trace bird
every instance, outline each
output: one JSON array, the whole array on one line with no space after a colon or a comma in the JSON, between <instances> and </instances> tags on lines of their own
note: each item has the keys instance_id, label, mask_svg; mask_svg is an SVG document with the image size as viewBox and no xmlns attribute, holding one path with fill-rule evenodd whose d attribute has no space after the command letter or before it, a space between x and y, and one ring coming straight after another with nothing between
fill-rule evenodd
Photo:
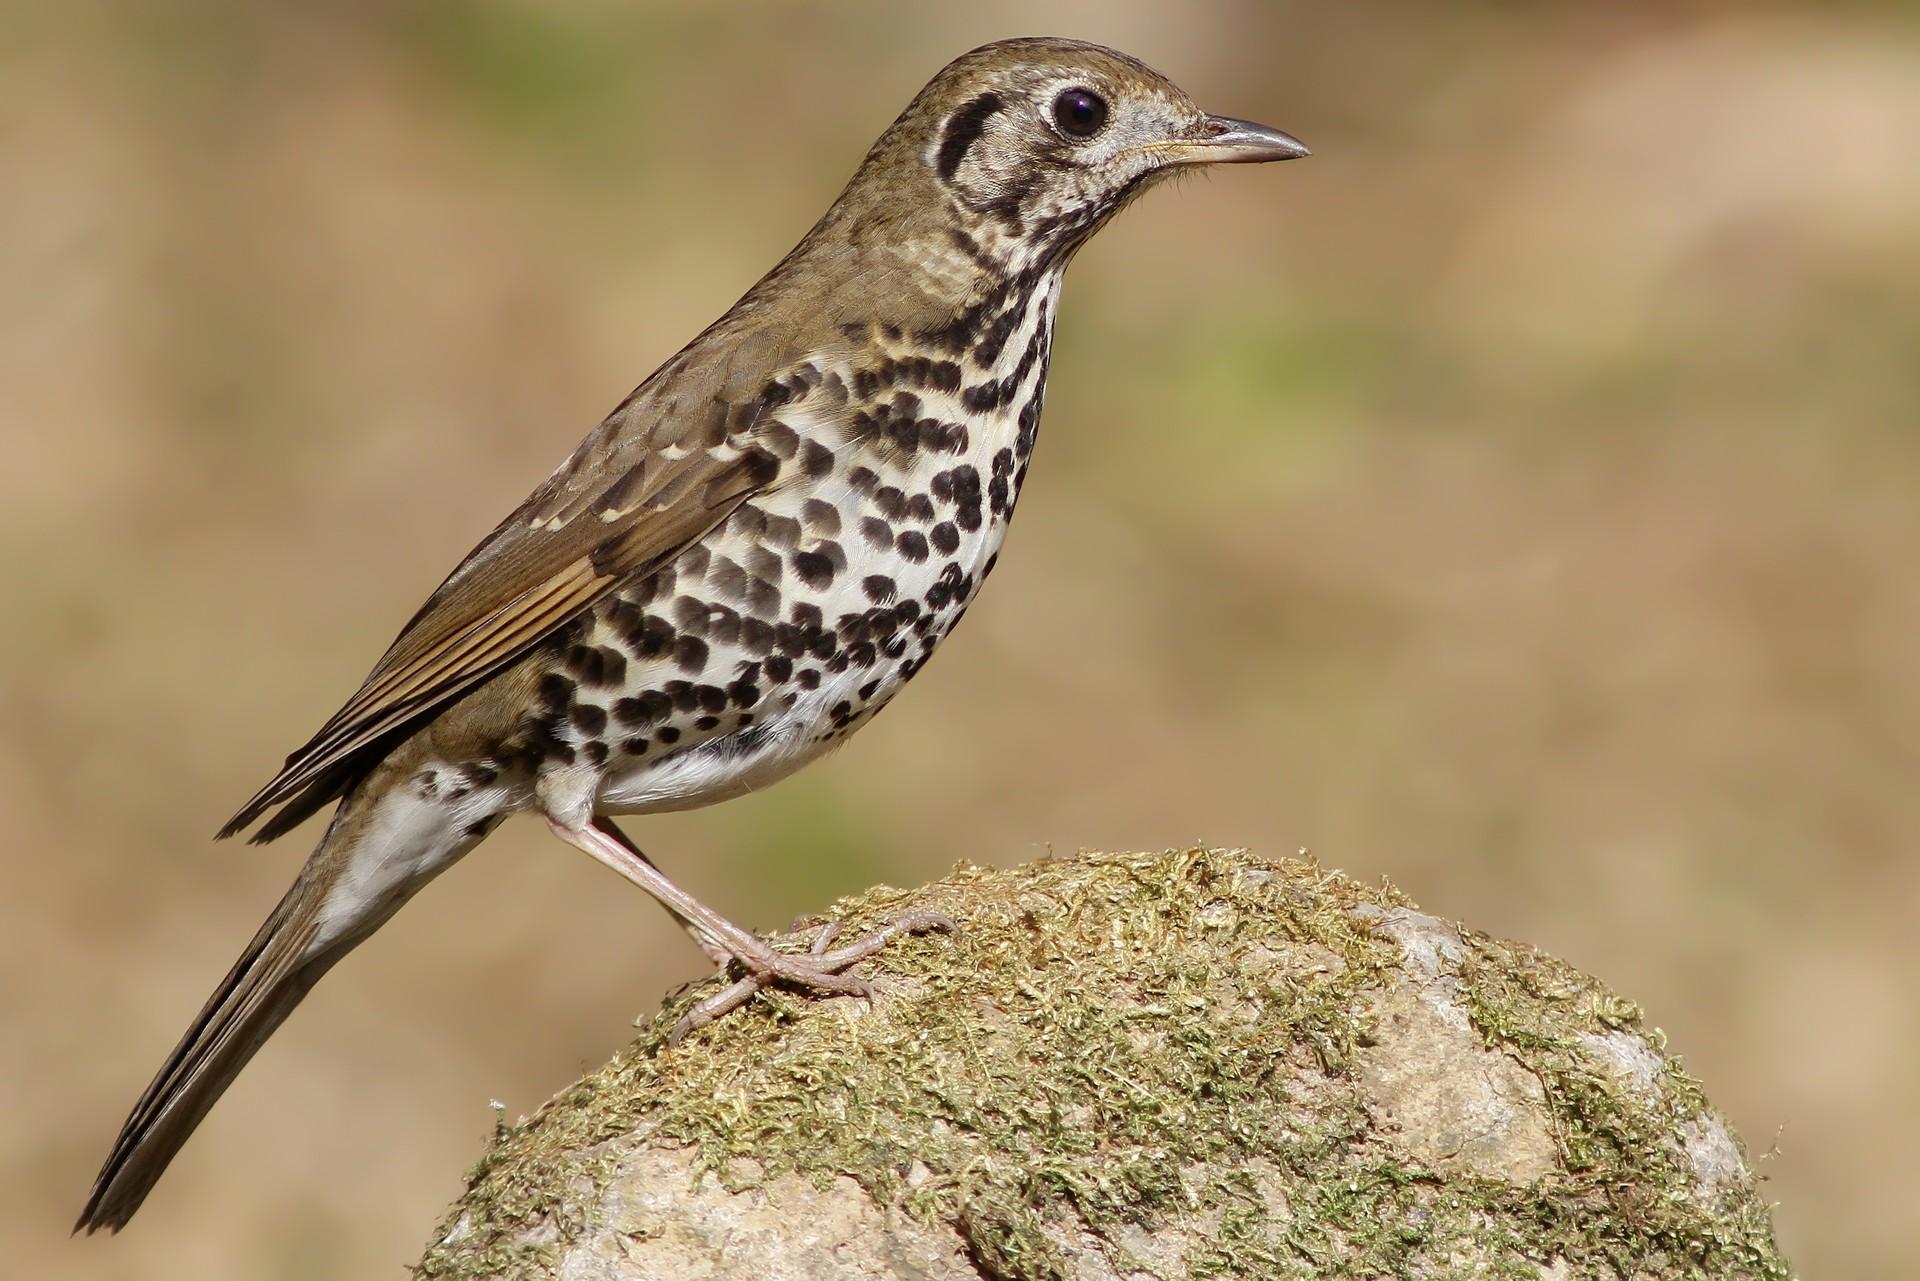
<instances>
[{"instance_id":1,"label":"bird","mask_svg":"<svg viewBox=\"0 0 1920 1281\"><path fill-rule=\"evenodd\" d=\"M901 933L950 928L946 918L916 912L838 948L829 925L806 953L783 952L674 885L613 819L704 806L767 787L834 748L888 705L960 619L993 569L1036 445L1062 275L1080 247L1126 205L1159 182L1194 167L1303 158L1309 150L1287 132L1201 110L1179 87L1135 58L1090 42L1035 36L982 45L940 69L876 141L824 215L734 306L644 380L456 567L405 626L356 692L220 830L268 842L333 805L317 847L133 1107L95 1179L74 1230L121 1229L227 1086L326 971L511 815L524 814L657 898L737 980L690 1012L676 1035L724 1015L773 982L823 996L867 990L848 969Z\"/></svg>"}]
</instances>

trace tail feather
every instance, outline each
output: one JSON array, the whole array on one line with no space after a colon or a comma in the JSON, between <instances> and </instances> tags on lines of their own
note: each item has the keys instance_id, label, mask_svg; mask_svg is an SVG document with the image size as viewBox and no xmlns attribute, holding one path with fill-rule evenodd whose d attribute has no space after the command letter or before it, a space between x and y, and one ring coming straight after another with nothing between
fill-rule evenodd
<instances>
[{"instance_id":1,"label":"tail feather","mask_svg":"<svg viewBox=\"0 0 1920 1281\"><path fill-rule=\"evenodd\" d=\"M206 1003L132 1109L94 1183L74 1231L118 1230L130 1220L186 1140L247 1063L331 966L378 927L418 889L473 843L475 836L449 824L448 815L429 806L392 806L393 792L377 780L367 780L347 795L307 864Z\"/></svg>"},{"instance_id":2,"label":"tail feather","mask_svg":"<svg viewBox=\"0 0 1920 1281\"><path fill-rule=\"evenodd\" d=\"M189 1028L133 1108L94 1183L74 1231L119 1230L133 1215L187 1138L250 1059L310 989L330 962L304 956L315 930L312 911L306 911L307 886L305 876L283 898Z\"/></svg>"}]
</instances>

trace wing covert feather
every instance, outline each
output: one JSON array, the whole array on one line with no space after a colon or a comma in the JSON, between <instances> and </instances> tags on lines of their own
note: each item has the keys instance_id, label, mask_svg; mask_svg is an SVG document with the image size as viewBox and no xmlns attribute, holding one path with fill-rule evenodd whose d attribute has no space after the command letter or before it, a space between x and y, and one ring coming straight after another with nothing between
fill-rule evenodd
<instances>
[{"instance_id":1,"label":"wing covert feather","mask_svg":"<svg viewBox=\"0 0 1920 1281\"><path fill-rule=\"evenodd\" d=\"M766 344L749 344L761 360L700 362L697 342L657 372L579 444L573 454L459 564L403 629L358 691L219 832L224 838L253 824L275 806L285 806L254 838L271 840L346 790L390 737L485 682L624 581L656 571L725 520L739 504L774 480L780 462L753 439L772 402L759 393L779 366Z\"/></svg>"}]
</instances>

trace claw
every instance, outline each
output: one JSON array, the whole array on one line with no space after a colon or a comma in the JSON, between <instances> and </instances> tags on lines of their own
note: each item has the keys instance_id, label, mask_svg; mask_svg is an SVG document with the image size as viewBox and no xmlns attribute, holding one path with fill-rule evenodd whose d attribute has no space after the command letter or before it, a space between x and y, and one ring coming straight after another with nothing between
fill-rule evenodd
<instances>
[{"instance_id":1,"label":"claw","mask_svg":"<svg viewBox=\"0 0 1920 1281\"><path fill-rule=\"evenodd\" d=\"M708 1025L750 1000L775 980L825 995L851 995L872 998L872 983L840 972L878 952L899 935L958 929L950 917L935 912L914 912L904 916L842 948L826 950L842 928L838 921L823 926L805 957L767 949L738 959L750 972L718 992L700 1001L668 1032L668 1045L678 1044L688 1033Z\"/></svg>"}]
</instances>

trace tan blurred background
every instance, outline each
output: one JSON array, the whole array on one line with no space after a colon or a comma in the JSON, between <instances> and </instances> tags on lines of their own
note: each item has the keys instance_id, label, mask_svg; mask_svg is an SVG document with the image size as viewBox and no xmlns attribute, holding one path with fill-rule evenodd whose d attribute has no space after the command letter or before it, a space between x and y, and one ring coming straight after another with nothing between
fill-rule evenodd
<instances>
[{"instance_id":1,"label":"tan blurred background","mask_svg":"<svg viewBox=\"0 0 1920 1281\"><path fill-rule=\"evenodd\" d=\"M133 1278L401 1276L502 1105L519 1115L625 1041L628 1020L702 966L656 908L525 823L510 826L333 975L237 1084L125 1236L70 1242L64 1232L126 1107L305 855L312 830L259 851L208 834L346 694L428 588L632 384L727 304L806 229L883 125L946 58L993 37L1049 31L1113 42L1164 69L1206 105L1297 131L1316 158L1159 192L1100 237L1071 273L1040 460L1002 567L962 633L894 711L831 762L764 796L635 829L672 873L743 920L770 927L877 879L911 884L963 858L1006 863L1081 845L1246 844L1393 879L1432 910L1554 950L1640 1000L1764 1159L1784 1244L1809 1278L1915 1276L1920 1006L1920 24L1911 5L1330 3L644 6L605 0L342 4L10 4L0 22L0 794L1 1234L14 1275Z\"/></svg>"}]
</instances>

